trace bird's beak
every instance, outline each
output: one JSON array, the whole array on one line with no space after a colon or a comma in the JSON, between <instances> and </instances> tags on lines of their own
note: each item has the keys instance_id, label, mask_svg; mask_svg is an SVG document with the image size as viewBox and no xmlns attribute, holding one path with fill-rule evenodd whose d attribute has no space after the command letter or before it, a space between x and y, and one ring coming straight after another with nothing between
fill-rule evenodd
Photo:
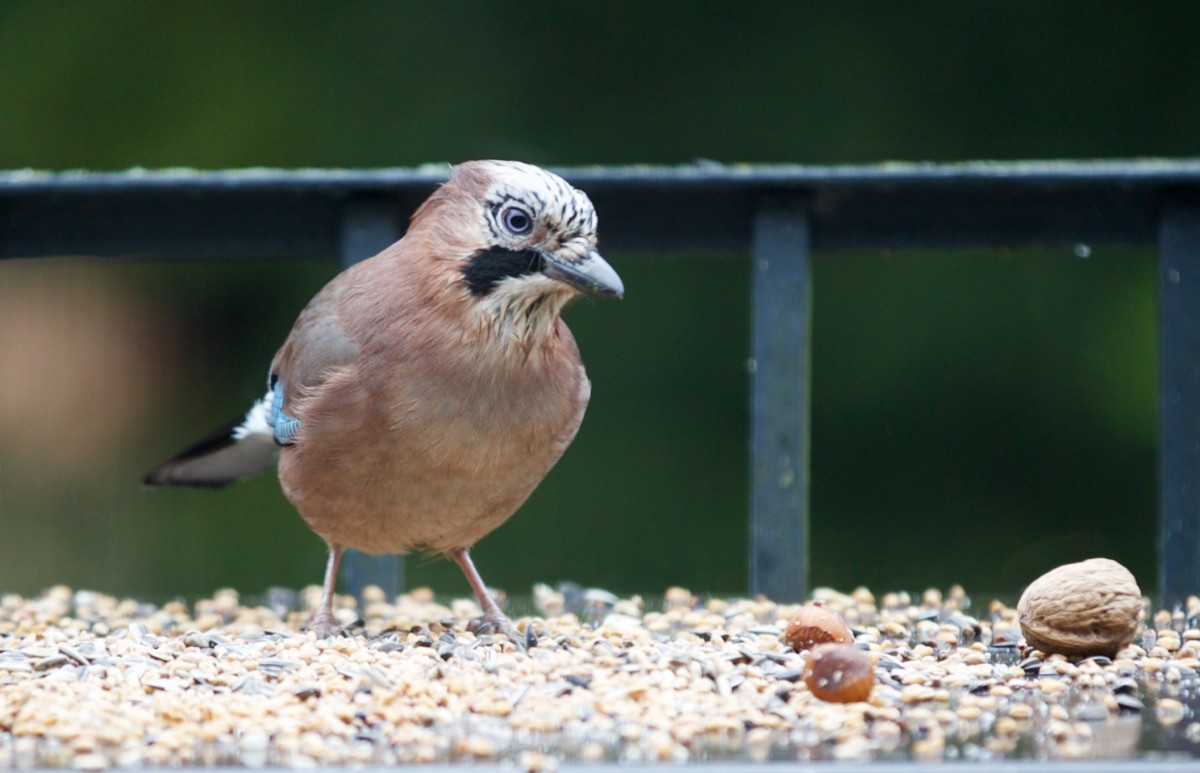
<instances>
[{"instance_id":1,"label":"bird's beak","mask_svg":"<svg viewBox=\"0 0 1200 773\"><path fill-rule=\"evenodd\" d=\"M566 260L548 252L543 253L544 263L543 273L548 277L565 283L587 294L602 297L622 298L624 294L623 282L609 263L600 256L598 252L591 250L580 260Z\"/></svg>"}]
</instances>

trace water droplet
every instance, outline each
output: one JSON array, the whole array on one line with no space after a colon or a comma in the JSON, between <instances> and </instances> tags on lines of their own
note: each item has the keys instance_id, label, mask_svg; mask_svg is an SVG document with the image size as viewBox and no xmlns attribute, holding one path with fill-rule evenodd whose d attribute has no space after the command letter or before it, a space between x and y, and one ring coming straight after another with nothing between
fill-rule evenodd
<instances>
[{"instance_id":1,"label":"water droplet","mask_svg":"<svg viewBox=\"0 0 1200 773\"><path fill-rule=\"evenodd\" d=\"M1073 248L1073 252L1076 257L1087 259L1086 258L1090 257L1092 251L1090 246L1084 243L1076 243Z\"/></svg>"},{"instance_id":2,"label":"water droplet","mask_svg":"<svg viewBox=\"0 0 1200 773\"><path fill-rule=\"evenodd\" d=\"M1179 284L1180 280L1180 271L1172 269L1167 272L1167 277L1168 281L1172 284Z\"/></svg>"}]
</instances>

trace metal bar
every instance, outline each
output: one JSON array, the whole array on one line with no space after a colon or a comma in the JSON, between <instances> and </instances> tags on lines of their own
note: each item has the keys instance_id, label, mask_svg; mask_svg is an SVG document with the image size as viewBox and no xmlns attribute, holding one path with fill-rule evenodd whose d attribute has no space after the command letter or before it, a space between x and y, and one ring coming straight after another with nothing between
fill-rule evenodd
<instances>
[{"instance_id":1,"label":"metal bar","mask_svg":"<svg viewBox=\"0 0 1200 773\"><path fill-rule=\"evenodd\" d=\"M808 218L803 203L794 197L763 201L754 223L753 246L751 462L750 591L784 602L803 600L808 588L808 486L811 289Z\"/></svg>"},{"instance_id":2,"label":"metal bar","mask_svg":"<svg viewBox=\"0 0 1200 773\"><path fill-rule=\"evenodd\" d=\"M339 241L339 258L343 268L372 256L399 239L402 234L401 220L397 211L395 201L385 198L364 197L347 201L344 211ZM355 596L362 604L364 588L373 585L381 588L389 600L403 589L404 560L398 555L371 555L352 549L347 551L341 563L341 576L344 592Z\"/></svg>"},{"instance_id":3,"label":"metal bar","mask_svg":"<svg viewBox=\"0 0 1200 773\"><path fill-rule=\"evenodd\" d=\"M1159 238L1158 268L1160 403L1160 537L1159 586L1167 606L1184 602L1188 594L1200 593L1200 200L1185 204L1171 204L1162 214Z\"/></svg>"},{"instance_id":4,"label":"metal bar","mask_svg":"<svg viewBox=\"0 0 1200 773\"><path fill-rule=\"evenodd\" d=\"M600 213L606 250L744 250L759 198L765 194L798 195L807 198L813 249L894 249L926 247L1153 244L1165 194L1182 186L1200 186L1200 161L1162 161L858 166L854 167L720 166L561 169L566 177L586 190ZM342 211L348 198L385 197L407 216L446 174L446 167L358 171L278 171L75 173L0 172L0 258L63 255L189 257L287 257L337 254Z\"/></svg>"}]
</instances>

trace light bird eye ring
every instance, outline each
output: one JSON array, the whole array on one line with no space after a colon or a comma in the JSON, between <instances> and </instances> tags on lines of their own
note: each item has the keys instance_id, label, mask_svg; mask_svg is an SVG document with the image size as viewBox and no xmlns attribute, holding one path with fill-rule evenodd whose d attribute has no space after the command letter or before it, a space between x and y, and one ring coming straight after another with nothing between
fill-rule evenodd
<instances>
[{"instance_id":1,"label":"light bird eye ring","mask_svg":"<svg viewBox=\"0 0 1200 773\"><path fill-rule=\"evenodd\" d=\"M521 208L516 206L509 206L502 211L500 219L506 229L516 235L523 235L528 233L532 230L533 224L533 218L528 212Z\"/></svg>"}]
</instances>

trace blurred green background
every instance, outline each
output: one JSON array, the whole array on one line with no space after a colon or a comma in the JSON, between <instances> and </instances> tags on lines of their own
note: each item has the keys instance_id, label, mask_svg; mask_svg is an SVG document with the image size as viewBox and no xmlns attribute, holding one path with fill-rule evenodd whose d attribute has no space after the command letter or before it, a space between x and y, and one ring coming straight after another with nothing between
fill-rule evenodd
<instances>
[{"instance_id":1,"label":"blurred green background","mask_svg":"<svg viewBox=\"0 0 1200 773\"><path fill-rule=\"evenodd\" d=\"M1194 3L521 2L465 3L7 2L0 4L0 168L383 167L501 156L547 165L718 162L860 163L923 160L1196 156L1200 133L1200 7ZM1155 585L1155 308L1152 252L1098 248L1085 258L1063 250L816 254L812 471L812 581L882 590L963 583L971 590L1011 593L1056 563L1104 554L1128 564L1148 592ZM149 264L67 260L9 261L0 266L0 591L32 593L55 582L150 598L319 582L324 553L268 477L221 492L143 491L137 482L148 467L244 408L261 392L267 364L301 306L337 269L328 261ZM748 264L743 254L608 254L629 290L622 303L580 303L567 312L594 383L592 406L574 447L515 519L477 546L475 558L489 583L520 594L534 582L569 579L622 592L656 592L677 583L699 592L739 592L746 588ZM465 595L467 585L447 562L414 560L407 564L407 582Z\"/></svg>"}]
</instances>

